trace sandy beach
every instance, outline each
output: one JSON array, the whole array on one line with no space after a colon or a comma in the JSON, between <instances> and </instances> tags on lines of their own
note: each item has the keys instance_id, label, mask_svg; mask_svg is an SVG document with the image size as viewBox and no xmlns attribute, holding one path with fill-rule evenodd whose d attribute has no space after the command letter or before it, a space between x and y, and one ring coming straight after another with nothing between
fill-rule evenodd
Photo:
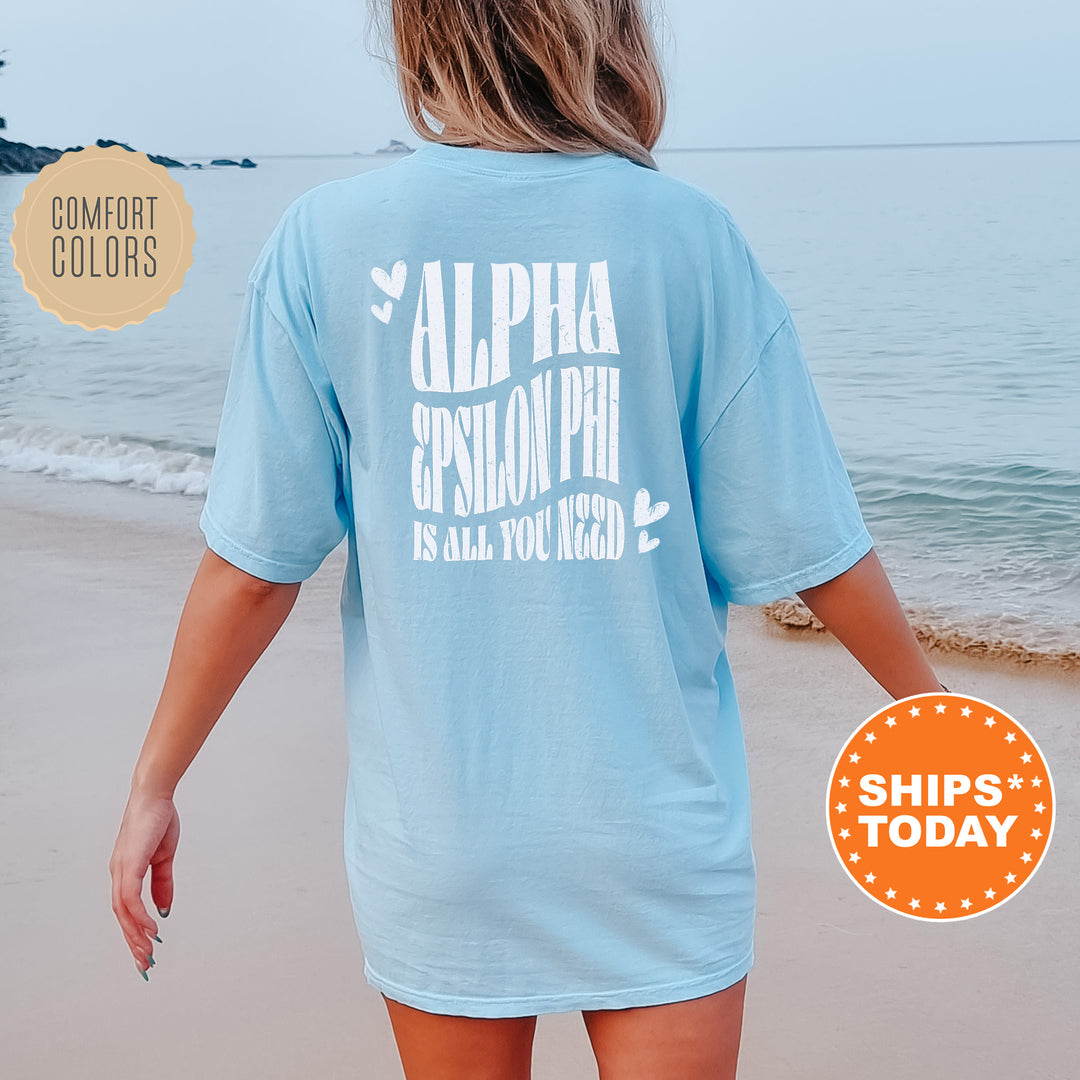
<instances>
[{"instance_id":1,"label":"sandy beach","mask_svg":"<svg viewBox=\"0 0 1080 1080\"><path fill-rule=\"evenodd\" d=\"M341 546L302 590L293 613L233 700L176 793L182 825L173 912L163 921L149 984L139 977L111 912L108 862L137 753L161 688L179 613L204 544L197 523L201 500L0 471L0 906L0 1074L20 1080L73 1076L83 1080L152 1075L159 1080L402 1077L381 997L364 982L340 847L346 763L337 594L346 552ZM932 653L945 684L1008 710L1036 738L1053 771L1059 816L1046 860L1031 882L1006 905L974 920L934 926L893 915L859 893L843 873L824 828L823 797L832 762L850 732L889 698L830 637L782 630L755 609L732 608L730 644L750 758L759 882L757 963L749 978L739 1080L782 1078L1056 1080L1075 1076L1080 1048L1080 932L1077 914L1080 671ZM534 1047L537 1080L583 1080L597 1075L579 1013L542 1016Z\"/></svg>"}]
</instances>

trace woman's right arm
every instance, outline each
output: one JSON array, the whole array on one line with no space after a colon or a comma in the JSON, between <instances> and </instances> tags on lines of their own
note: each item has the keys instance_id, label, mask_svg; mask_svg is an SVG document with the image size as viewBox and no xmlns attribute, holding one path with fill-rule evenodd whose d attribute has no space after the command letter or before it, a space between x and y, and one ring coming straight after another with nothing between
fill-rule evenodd
<instances>
[{"instance_id":1,"label":"woman's right arm","mask_svg":"<svg viewBox=\"0 0 1080 1080\"><path fill-rule=\"evenodd\" d=\"M164 686L132 775L131 790L109 865L112 882L112 906L139 971L146 973L157 927L142 901L142 887L148 868L151 872L151 896L159 911L169 911L173 896L172 864L179 833L179 820L173 801L176 786L248 672L284 623L300 590L300 583L279 584L259 579L234 566L207 548L196 572L180 618Z\"/></svg>"}]
</instances>

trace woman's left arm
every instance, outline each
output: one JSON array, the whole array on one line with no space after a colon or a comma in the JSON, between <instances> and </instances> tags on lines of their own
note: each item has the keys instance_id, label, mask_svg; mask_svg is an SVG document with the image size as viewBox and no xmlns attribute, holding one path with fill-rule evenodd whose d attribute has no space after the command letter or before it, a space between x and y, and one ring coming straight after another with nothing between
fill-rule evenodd
<instances>
[{"instance_id":1,"label":"woman's left arm","mask_svg":"<svg viewBox=\"0 0 1080 1080\"><path fill-rule=\"evenodd\" d=\"M801 600L877 682L896 699L918 694L944 690L914 634L875 550L871 549L862 559L836 578L798 593Z\"/></svg>"}]
</instances>

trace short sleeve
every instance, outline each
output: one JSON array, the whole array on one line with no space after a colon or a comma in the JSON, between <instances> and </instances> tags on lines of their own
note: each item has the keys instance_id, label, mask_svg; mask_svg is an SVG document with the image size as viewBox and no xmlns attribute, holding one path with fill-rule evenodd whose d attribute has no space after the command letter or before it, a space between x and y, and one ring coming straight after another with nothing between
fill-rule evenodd
<instances>
[{"instance_id":1,"label":"short sleeve","mask_svg":"<svg viewBox=\"0 0 1080 1080\"><path fill-rule=\"evenodd\" d=\"M732 603L751 605L766 603L828 581L851 567L873 547L852 485L823 412L789 311L689 461L689 472L702 552L707 570Z\"/></svg>"},{"instance_id":2,"label":"short sleeve","mask_svg":"<svg viewBox=\"0 0 1080 1080\"><path fill-rule=\"evenodd\" d=\"M289 332L270 307L257 281L249 277L228 380L206 498L199 522L209 548L226 560L256 577L279 583L302 581L311 576L347 533L350 517L343 481L340 426L328 420L326 408Z\"/></svg>"}]
</instances>

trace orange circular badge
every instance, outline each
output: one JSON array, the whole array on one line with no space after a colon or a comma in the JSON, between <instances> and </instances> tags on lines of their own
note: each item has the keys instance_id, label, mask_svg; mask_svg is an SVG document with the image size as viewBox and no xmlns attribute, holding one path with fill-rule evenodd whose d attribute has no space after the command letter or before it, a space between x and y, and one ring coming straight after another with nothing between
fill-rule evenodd
<instances>
[{"instance_id":1,"label":"orange circular badge","mask_svg":"<svg viewBox=\"0 0 1080 1080\"><path fill-rule=\"evenodd\" d=\"M1055 809L1054 790L1047 763L1031 736L1015 719L987 701L954 693L917 695L890 703L859 726L838 755L828 785L827 819L831 843L845 871L863 892L885 907L911 918L933 921L966 919L983 914L1012 898L1031 878L1044 857L1053 830Z\"/></svg>"},{"instance_id":2,"label":"orange circular badge","mask_svg":"<svg viewBox=\"0 0 1080 1080\"><path fill-rule=\"evenodd\" d=\"M66 152L28 184L15 213L11 242L14 249L14 264L22 277L25 289L37 298L41 308L88 330L103 328L117 330L130 323L140 323L151 313L162 309L180 287L193 259L194 232L191 211L179 184L145 154L114 145Z\"/></svg>"}]
</instances>

